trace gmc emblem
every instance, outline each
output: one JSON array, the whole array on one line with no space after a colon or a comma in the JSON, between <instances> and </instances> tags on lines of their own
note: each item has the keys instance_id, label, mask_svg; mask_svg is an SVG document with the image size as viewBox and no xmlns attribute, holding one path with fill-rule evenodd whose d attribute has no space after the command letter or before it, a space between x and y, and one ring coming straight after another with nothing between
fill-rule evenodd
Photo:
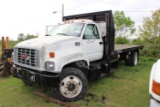
<instances>
[{"instance_id":1,"label":"gmc emblem","mask_svg":"<svg viewBox=\"0 0 160 107\"><path fill-rule=\"evenodd\" d=\"M21 58L27 60L29 60L29 56L25 55L21 55Z\"/></svg>"}]
</instances>

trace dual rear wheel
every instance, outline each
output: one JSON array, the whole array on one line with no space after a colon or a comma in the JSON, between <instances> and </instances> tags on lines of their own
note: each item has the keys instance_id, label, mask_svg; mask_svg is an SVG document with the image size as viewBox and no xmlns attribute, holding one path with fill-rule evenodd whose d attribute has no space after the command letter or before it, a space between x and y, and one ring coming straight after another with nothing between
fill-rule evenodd
<instances>
[{"instance_id":1,"label":"dual rear wheel","mask_svg":"<svg viewBox=\"0 0 160 107\"><path fill-rule=\"evenodd\" d=\"M139 56L137 52L132 52L129 56L128 54L128 58L126 58L125 63L125 65L130 66L136 66L138 63Z\"/></svg>"}]
</instances>

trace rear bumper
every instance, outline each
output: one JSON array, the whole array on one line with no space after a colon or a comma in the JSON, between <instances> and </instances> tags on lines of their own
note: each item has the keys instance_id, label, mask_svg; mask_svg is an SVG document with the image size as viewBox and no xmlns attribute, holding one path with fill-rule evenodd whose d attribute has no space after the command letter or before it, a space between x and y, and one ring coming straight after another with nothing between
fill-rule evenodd
<instances>
[{"instance_id":1,"label":"rear bumper","mask_svg":"<svg viewBox=\"0 0 160 107\"><path fill-rule=\"evenodd\" d=\"M41 86L52 86L56 84L58 82L59 74L51 73L44 71L45 72L39 71L37 71L25 68L18 66L13 66L12 70L13 74L14 77L22 79L24 81L26 81L31 84L35 84Z\"/></svg>"},{"instance_id":2,"label":"rear bumper","mask_svg":"<svg viewBox=\"0 0 160 107\"><path fill-rule=\"evenodd\" d=\"M160 107L160 102L159 102L156 100L152 98L150 100L150 107Z\"/></svg>"}]
</instances>

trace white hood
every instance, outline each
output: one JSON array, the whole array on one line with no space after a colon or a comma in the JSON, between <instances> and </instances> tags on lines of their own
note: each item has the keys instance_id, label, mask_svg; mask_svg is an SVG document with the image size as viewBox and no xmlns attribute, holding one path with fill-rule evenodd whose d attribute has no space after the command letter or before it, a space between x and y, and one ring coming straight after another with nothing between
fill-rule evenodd
<instances>
[{"instance_id":1,"label":"white hood","mask_svg":"<svg viewBox=\"0 0 160 107\"><path fill-rule=\"evenodd\" d=\"M58 35L60 36L49 36L41 37L33 39L27 40L17 44L15 47L31 47L29 48L34 47L40 47L53 44L62 42L70 40L74 40L78 38L79 37L68 36L64 36Z\"/></svg>"}]
</instances>

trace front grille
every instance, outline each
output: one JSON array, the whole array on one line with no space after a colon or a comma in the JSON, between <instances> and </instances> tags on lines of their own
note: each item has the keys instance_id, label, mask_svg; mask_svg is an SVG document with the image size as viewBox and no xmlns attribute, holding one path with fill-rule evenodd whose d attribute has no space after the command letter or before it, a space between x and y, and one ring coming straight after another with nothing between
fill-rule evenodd
<instances>
[{"instance_id":1,"label":"front grille","mask_svg":"<svg viewBox=\"0 0 160 107\"><path fill-rule=\"evenodd\" d=\"M14 50L14 54L15 58L14 61L21 64L35 67L39 66L39 55L38 50L33 49L19 48L15 48Z\"/></svg>"}]
</instances>

